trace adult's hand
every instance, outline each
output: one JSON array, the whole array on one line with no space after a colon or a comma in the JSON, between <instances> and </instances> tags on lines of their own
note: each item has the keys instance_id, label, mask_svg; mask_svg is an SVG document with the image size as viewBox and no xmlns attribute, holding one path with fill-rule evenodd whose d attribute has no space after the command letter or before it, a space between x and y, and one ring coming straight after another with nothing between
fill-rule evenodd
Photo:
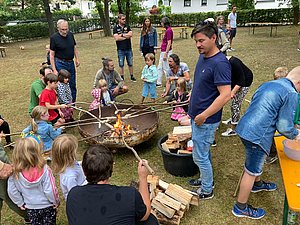
<instances>
[{"instance_id":1,"label":"adult's hand","mask_svg":"<svg viewBox=\"0 0 300 225\"><path fill-rule=\"evenodd\" d=\"M119 92L119 87L118 86L114 88L113 92L113 96L117 96Z\"/></svg>"},{"instance_id":2,"label":"adult's hand","mask_svg":"<svg viewBox=\"0 0 300 225\"><path fill-rule=\"evenodd\" d=\"M202 126L200 125L204 124L205 120L206 122L206 116L205 118L202 114L198 114L195 118L194 120L197 126Z\"/></svg>"},{"instance_id":3,"label":"adult's hand","mask_svg":"<svg viewBox=\"0 0 300 225\"><path fill-rule=\"evenodd\" d=\"M1 171L0 172L0 179L5 179L7 178L12 174L13 170L13 166L9 164L7 164L5 163Z\"/></svg>"},{"instance_id":4,"label":"adult's hand","mask_svg":"<svg viewBox=\"0 0 300 225\"><path fill-rule=\"evenodd\" d=\"M163 57L163 61L167 61L167 54L165 53Z\"/></svg>"},{"instance_id":5,"label":"adult's hand","mask_svg":"<svg viewBox=\"0 0 300 225\"><path fill-rule=\"evenodd\" d=\"M150 174L148 170L145 165L148 165L148 161L143 159L140 162L139 160L138 169L138 174L140 179L147 179L147 176Z\"/></svg>"},{"instance_id":6,"label":"adult's hand","mask_svg":"<svg viewBox=\"0 0 300 225\"><path fill-rule=\"evenodd\" d=\"M75 61L76 68L77 67L81 66L80 65L80 62L77 58Z\"/></svg>"}]
</instances>

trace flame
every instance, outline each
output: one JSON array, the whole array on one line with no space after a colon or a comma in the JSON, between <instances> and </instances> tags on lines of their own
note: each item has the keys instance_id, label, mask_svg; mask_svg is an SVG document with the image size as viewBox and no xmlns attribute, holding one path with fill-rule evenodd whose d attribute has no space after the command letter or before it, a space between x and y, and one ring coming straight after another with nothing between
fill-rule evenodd
<instances>
[{"instance_id":1,"label":"flame","mask_svg":"<svg viewBox=\"0 0 300 225\"><path fill-rule=\"evenodd\" d=\"M131 126L130 125L126 125L121 119L121 113L118 113L117 116L117 120L115 124L114 123L114 127L115 131L113 132L113 136L120 136L122 131L122 135L126 136L127 135L128 135L131 130Z\"/></svg>"}]
</instances>

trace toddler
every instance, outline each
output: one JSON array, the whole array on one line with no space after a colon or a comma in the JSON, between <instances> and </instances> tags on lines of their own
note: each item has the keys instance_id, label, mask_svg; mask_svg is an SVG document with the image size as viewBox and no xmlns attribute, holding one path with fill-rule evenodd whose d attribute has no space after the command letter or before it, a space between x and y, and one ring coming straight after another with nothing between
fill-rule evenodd
<instances>
[{"instance_id":1,"label":"toddler","mask_svg":"<svg viewBox=\"0 0 300 225\"><path fill-rule=\"evenodd\" d=\"M30 221L32 225L49 224L56 224L56 209L59 204L59 198L53 175L51 169L47 165L43 158L41 149L37 139L31 137L27 138L22 138L17 141L12 156L12 160L14 167L13 175L8 178L8 194L11 200L22 210L26 210Z\"/></svg>"},{"instance_id":2,"label":"toddler","mask_svg":"<svg viewBox=\"0 0 300 225\"><path fill-rule=\"evenodd\" d=\"M104 106L109 106L110 104L109 102L113 101L113 97L111 92L108 89L106 80L100 78L98 88L94 88L91 93L94 98L89 108L89 111L96 109L98 109L99 105Z\"/></svg>"},{"instance_id":3,"label":"toddler","mask_svg":"<svg viewBox=\"0 0 300 225\"><path fill-rule=\"evenodd\" d=\"M51 124L48 123L49 115L48 110L46 107L42 106L36 106L33 110L31 115L32 117L31 125L30 125L21 132L27 135L31 133L39 137L40 137L41 140L43 144L43 153L48 152L52 149L53 140L61 134L62 130L62 128L54 129Z\"/></svg>"},{"instance_id":4,"label":"toddler","mask_svg":"<svg viewBox=\"0 0 300 225\"><path fill-rule=\"evenodd\" d=\"M186 82L184 78L183 77L179 77L177 81L176 88L172 95L167 99L167 102L181 103L189 101L188 100L188 94L186 86ZM175 107L172 114L171 115L171 119L177 121L179 120L186 115L186 113L188 110L188 105L184 105L186 106Z\"/></svg>"},{"instance_id":5,"label":"toddler","mask_svg":"<svg viewBox=\"0 0 300 225\"><path fill-rule=\"evenodd\" d=\"M64 134L55 139L53 144L52 153L53 160L52 163L52 167L54 172L60 174L60 184L65 201L69 192L74 186L82 185L86 183L86 179L81 166L77 160L76 162L76 152L78 148L78 142L77 138L73 135L69 134Z\"/></svg>"},{"instance_id":6,"label":"toddler","mask_svg":"<svg viewBox=\"0 0 300 225\"><path fill-rule=\"evenodd\" d=\"M71 90L69 84L70 74L67 70L63 69L62 68L59 72L58 77L58 81L57 92L58 100L59 104L65 104L67 105L72 103L72 99ZM69 122L74 121L73 116L73 108L67 108L61 108L61 111L63 115L66 122Z\"/></svg>"},{"instance_id":7,"label":"toddler","mask_svg":"<svg viewBox=\"0 0 300 225\"><path fill-rule=\"evenodd\" d=\"M150 92L150 95L152 102L155 102L156 97L156 82L158 78L158 72L156 66L154 65L155 59L155 58L154 54L150 53L149 53L145 55L145 61L146 65L143 70L142 73L141 79L145 82L144 83L142 91L142 98L141 102L143 105L144 100L149 94Z\"/></svg>"}]
</instances>

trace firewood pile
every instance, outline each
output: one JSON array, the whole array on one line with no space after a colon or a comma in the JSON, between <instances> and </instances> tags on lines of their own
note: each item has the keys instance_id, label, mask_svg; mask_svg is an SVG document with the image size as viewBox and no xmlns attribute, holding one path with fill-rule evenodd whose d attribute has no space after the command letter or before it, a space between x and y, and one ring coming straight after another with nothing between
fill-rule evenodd
<instances>
[{"instance_id":1,"label":"firewood pile","mask_svg":"<svg viewBox=\"0 0 300 225\"><path fill-rule=\"evenodd\" d=\"M150 196L152 211L151 211L157 218L160 224L171 225L179 225L182 217L184 216L185 212L189 210L190 205L199 206L199 199L197 194L185 189L178 185L174 184L170 184L159 179L159 176L149 175L147 181L149 185L150 191Z\"/></svg>"},{"instance_id":2,"label":"firewood pile","mask_svg":"<svg viewBox=\"0 0 300 225\"><path fill-rule=\"evenodd\" d=\"M168 138L163 144L162 142L162 147L165 151L180 154L192 154L191 148L188 147L188 143L191 139L191 134L192 134L191 130L191 126L176 126L178 127L174 127L173 132L171 132L168 134Z\"/></svg>"}]
</instances>

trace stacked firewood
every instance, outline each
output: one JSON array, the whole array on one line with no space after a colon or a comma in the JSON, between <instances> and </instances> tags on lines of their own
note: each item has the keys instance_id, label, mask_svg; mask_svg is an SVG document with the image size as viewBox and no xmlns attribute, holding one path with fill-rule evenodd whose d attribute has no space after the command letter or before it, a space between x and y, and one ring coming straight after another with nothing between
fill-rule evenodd
<instances>
[{"instance_id":1,"label":"stacked firewood","mask_svg":"<svg viewBox=\"0 0 300 225\"><path fill-rule=\"evenodd\" d=\"M181 219L186 211L189 210L190 205L199 206L199 199L197 194L185 189L178 185L174 184L169 184L159 179L159 176L149 175L147 179L149 185L150 191L150 196L151 202L152 212L157 218L161 224L172 225L179 225Z\"/></svg>"},{"instance_id":2,"label":"stacked firewood","mask_svg":"<svg viewBox=\"0 0 300 225\"><path fill-rule=\"evenodd\" d=\"M191 138L191 127L189 126L177 126L179 127L174 127L173 132L169 133L168 135L168 139L163 143L162 144L162 148L166 151L179 154L189 154L193 153L191 151L187 151L187 143Z\"/></svg>"}]
</instances>

